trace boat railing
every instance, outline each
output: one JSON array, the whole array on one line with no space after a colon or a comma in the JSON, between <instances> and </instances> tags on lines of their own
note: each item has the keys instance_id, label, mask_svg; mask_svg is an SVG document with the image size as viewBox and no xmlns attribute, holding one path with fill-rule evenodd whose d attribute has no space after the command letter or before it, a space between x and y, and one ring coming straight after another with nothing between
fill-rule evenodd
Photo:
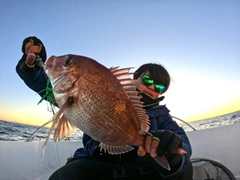
<instances>
[{"instance_id":1,"label":"boat railing","mask_svg":"<svg viewBox=\"0 0 240 180\"><path fill-rule=\"evenodd\" d=\"M38 127L29 137L26 141L29 142L31 142L34 137L35 137L37 132L45 126L53 121L53 119L50 120L42 125L43 126Z\"/></svg>"},{"instance_id":2,"label":"boat railing","mask_svg":"<svg viewBox=\"0 0 240 180\"><path fill-rule=\"evenodd\" d=\"M193 128L193 131L196 131L196 129L191 125L185 121L181 119L174 116L171 117L182 122L189 126L192 130Z\"/></svg>"}]
</instances>

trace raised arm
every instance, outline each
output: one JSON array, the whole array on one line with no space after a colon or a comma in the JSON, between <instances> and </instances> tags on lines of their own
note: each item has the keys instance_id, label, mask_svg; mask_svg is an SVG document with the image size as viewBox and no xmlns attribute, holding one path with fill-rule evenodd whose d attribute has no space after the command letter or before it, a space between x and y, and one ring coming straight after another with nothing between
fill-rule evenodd
<instances>
[{"instance_id":1,"label":"raised arm","mask_svg":"<svg viewBox=\"0 0 240 180\"><path fill-rule=\"evenodd\" d=\"M44 46L41 40L36 37L32 36L33 37L27 37L27 38L23 40L22 46L22 50L23 54L16 67L16 72L28 87L39 94L41 96L45 95L45 90L47 82L47 77L44 71L43 70L36 62L37 55L42 59L43 63L46 61L46 51Z\"/></svg>"}]
</instances>

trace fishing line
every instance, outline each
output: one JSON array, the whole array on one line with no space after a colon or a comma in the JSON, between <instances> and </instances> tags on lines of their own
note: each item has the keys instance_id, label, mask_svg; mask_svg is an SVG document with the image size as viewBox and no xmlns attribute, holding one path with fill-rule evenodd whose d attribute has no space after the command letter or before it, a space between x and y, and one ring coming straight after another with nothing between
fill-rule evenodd
<instances>
[{"instance_id":1,"label":"fishing line","mask_svg":"<svg viewBox=\"0 0 240 180\"><path fill-rule=\"evenodd\" d=\"M66 27L69 27L67 26L66 26L68 21L69 21L70 18L72 14L72 10L75 3L75 0L73 0L71 9L70 10L69 14L65 22L65 27L64 25L65 28L63 38L61 49L60 53L61 52L62 53L63 52L63 48L64 44L67 31Z\"/></svg>"},{"instance_id":2,"label":"fishing line","mask_svg":"<svg viewBox=\"0 0 240 180\"><path fill-rule=\"evenodd\" d=\"M67 23L69 20L72 14L72 10L75 3L75 0L73 0L72 3L72 5L67 19L66 20L64 28L65 27L63 38L62 44L60 52L62 55L63 49L64 44L67 31L66 27ZM54 143L56 144L57 155L58 159L57 157L59 165L60 165L60 155L58 149L58 143Z\"/></svg>"},{"instance_id":3,"label":"fishing line","mask_svg":"<svg viewBox=\"0 0 240 180\"><path fill-rule=\"evenodd\" d=\"M49 100L51 108L53 107L51 106L54 106L54 103L51 102L53 97L52 92L50 92L50 89L48 93L46 93L46 94L38 103L38 104L41 103L44 98L47 98ZM34 136L36 136L36 133L41 129L48 124L53 121L52 119L50 120L49 121L45 123L41 126L35 131L30 136L26 141L31 141ZM37 56L36 63L45 70L44 63L43 63L41 58L40 58L38 54ZM72 3L72 5L67 19L65 25L70 18L72 13L72 11L73 7L75 3L75 0L73 0ZM62 53L64 41L65 41L66 34L67 30L65 29L63 37L63 40L61 49L61 53ZM53 110L52 108L52 110L53 114L55 114ZM45 88L49 88L47 83L47 87Z\"/></svg>"}]
</instances>

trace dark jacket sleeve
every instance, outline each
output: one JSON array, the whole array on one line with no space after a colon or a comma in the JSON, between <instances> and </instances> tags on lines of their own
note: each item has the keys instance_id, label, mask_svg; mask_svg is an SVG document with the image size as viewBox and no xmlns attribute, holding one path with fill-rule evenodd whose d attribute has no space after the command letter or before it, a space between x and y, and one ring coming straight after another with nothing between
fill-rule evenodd
<instances>
[{"instance_id":1,"label":"dark jacket sleeve","mask_svg":"<svg viewBox=\"0 0 240 180\"><path fill-rule=\"evenodd\" d=\"M153 110L149 112L148 113L149 116L151 121L151 130L169 130L177 134L182 137L182 148L188 153L182 155L182 162L178 170L171 174L165 174L161 173L162 176L164 177L168 177L173 176L178 173L184 170L188 165L192 152L191 146L188 138L183 128L179 127L179 125L174 121L169 113L169 110L164 106L163 106L157 110Z\"/></svg>"},{"instance_id":2,"label":"dark jacket sleeve","mask_svg":"<svg viewBox=\"0 0 240 180\"><path fill-rule=\"evenodd\" d=\"M73 158L75 159L82 158L86 157L93 156L94 150L99 146L100 142L93 140L91 137L84 133L83 136L82 140L83 144L83 148L80 148L75 151Z\"/></svg>"},{"instance_id":3,"label":"dark jacket sleeve","mask_svg":"<svg viewBox=\"0 0 240 180\"><path fill-rule=\"evenodd\" d=\"M186 155L188 159L189 159L192 153L192 151L190 143L188 138L185 132L182 127L178 127L180 126L175 122L177 121L173 121L172 117L168 114L166 114L157 119L157 123L158 129L166 130L170 130L175 133L182 137L182 147L187 153Z\"/></svg>"},{"instance_id":4,"label":"dark jacket sleeve","mask_svg":"<svg viewBox=\"0 0 240 180\"><path fill-rule=\"evenodd\" d=\"M23 63L22 60L20 60L16 67L16 71L19 76L29 88L36 92L41 96L43 96L45 93L45 91L47 83L47 77L43 69L41 68L35 71L24 72L20 69L20 65Z\"/></svg>"}]
</instances>

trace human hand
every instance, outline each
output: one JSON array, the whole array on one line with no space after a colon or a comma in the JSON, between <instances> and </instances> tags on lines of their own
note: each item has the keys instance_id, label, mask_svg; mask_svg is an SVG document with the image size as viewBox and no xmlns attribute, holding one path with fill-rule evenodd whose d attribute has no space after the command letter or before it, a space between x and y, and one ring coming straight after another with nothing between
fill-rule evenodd
<instances>
[{"instance_id":1,"label":"human hand","mask_svg":"<svg viewBox=\"0 0 240 180\"><path fill-rule=\"evenodd\" d=\"M159 130L157 131L150 131L146 136L144 145L139 147L138 151L138 155L141 156L146 156L147 153L153 158L157 156L161 157L165 156L168 161L171 168L172 170L172 166L178 166L181 161L181 154L187 153L182 149L181 150L182 142L182 138L178 135L171 131L167 130Z\"/></svg>"},{"instance_id":2,"label":"human hand","mask_svg":"<svg viewBox=\"0 0 240 180\"><path fill-rule=\"evenodd\" d=\"M35 61L38 54L39 56L42 60L44 63L46 60L46 51L44 46L41 40L33 36L34 37L28 37L24 39L22 46L22 51L24 54L26 59L25 60L25 64L30 68L34 68L35 66Z\"/></svg>"}]
</instances>

